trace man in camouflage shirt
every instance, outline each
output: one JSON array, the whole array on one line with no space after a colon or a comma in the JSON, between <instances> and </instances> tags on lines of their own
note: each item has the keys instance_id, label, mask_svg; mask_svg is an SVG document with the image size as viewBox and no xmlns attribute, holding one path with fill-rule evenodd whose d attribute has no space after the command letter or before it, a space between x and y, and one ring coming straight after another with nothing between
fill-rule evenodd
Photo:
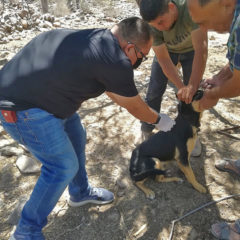
<instances>
[{"instance_id":1,"label":"man in camouflage shirt","mask_svg":"<svg viewBox=\"0 0 240 240\"><path fill-rule=\"evenodd\" d=\"M207 58L207 34L202 32L199 28L198 25L193 22L189 14L186 0L161 0L142 0L137 1L140 8L140 13L143 19L151 25L154 39L152 47L155 53L155 56L152 65L151 75L146 97L147 104L157 111L160 111L162 98L167 86L168 80L175 85L178 91L177 94L179 99L188 103L190 103L194 94L198 88L204 72ZM142 122L142 131L144 138L147 138L151 133L153 126ZM179 62L182 66L183 82L179 74L176 66ZM198 140L198 151L196 148L193 155L198 156L201 152L201 146Z\"/></svg>"},{"instance_id":2,"label":"man in camouflage shirt","mask_svg":"<svg viewBox=\"0 0 240 240\"><path fill-rule=\"evenodd\" d=\"M208 109L216 105L220 98L230 98L240 96L240 0L188 0L189 11L194 21L204 30L213 30L222 33L230 32L230 33L227 45L228 48L227 57L229 61L227 65L222 68L219 72L211 78L206 80L203 85L206 89L203 97L200 101L200 107L203 109ZM218 239L240 240L240 219L237 219L234 223L230 224L224 222L213 224L211 230L213 235ZM215 163L216 168L222 171L232 172L240 176L240 160L223 159Z\"/></svg>"}]
</instances>

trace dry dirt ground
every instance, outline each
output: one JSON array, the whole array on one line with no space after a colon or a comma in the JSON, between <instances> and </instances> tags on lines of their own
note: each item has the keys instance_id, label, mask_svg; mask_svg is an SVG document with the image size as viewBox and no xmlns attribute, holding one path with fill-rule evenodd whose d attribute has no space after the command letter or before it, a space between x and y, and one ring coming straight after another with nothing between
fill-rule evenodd
<instances>
[{"instance_id":1,"label":"dry dirt ground","mask_svg":"<svg viewBox=\"0 0 240 240\"><path fill-rule=\"evenodd\" d=\"M174 175L181 177L184 181L180 183L159 183L149 180L146 184L157 193L155 200L147 200L143 193L136 188L130 179L128 170L131 153L140 135L140 123L125 110L111 102L105 95L96 99L86 102L79 112L88 134L86 151L87 155L87 169L91 185L108 188L115 193L115 201L111 204L104 206L89 205L78 208L71 208L66 204L67 192L66 190L49 218L49 224L43 229L47 240L129 240L135 239L144 240L169 239L171 227L171 221L204 204L232 194L240 193L239 178L217 171L214 166L215 160L225 157L232 158L238 158L240 145L240 129L225 131L230 136L222 135L218 131L237 126L239 125L240 97L228 100L221 100L216 107L204 113L201 123L200 139L203 145L203 150L200 157L191 157L191 165L198 181L209 190L205 195L195 191L174 163L169 166ZM210 225L216 222L224 220L232 222L240 217L240 198L232 198L202 209L176 223L173 234L173 240L209 240L214 239L210 232ZM0 240L7 240L13 228L7 221L20 197L29 195L33 187L38 175L21 175L15 165L16 158L1 158L0 165L0 196L4 204L0 211ZM209 57L205 77L209 77L220 69L226 62L225 56L226 52L226 37L209 32L210 44ZM142 65L135 73L136 84L141 95L144 96L148 81L153 53L147 63ZM176 114L176 99L172 89L168 88L165 95L162 110L174 117Z\"/></svg>"}]
</instances>

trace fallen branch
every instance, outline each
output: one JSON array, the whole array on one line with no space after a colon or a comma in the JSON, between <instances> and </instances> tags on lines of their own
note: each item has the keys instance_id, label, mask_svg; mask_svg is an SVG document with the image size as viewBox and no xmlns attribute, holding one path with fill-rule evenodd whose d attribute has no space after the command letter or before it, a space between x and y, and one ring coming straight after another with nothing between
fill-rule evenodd
<instances>
[{"instance_id":1,"label":"fallen branch","mask_svg":"<svg viewBox=\"0 0 240 240\"><path fill-rule=\"evenodd\" d=\"M179 218L172 221L172 226L170 235L168 240L172 240L174 228L176 222L180 221L184 218L204 208L215 203L221 202L221 201L229 199L235 197L240 197L240 194L234 194L236 195L231 195L221 198L217 200L212 201L205 204L187 213L181 217L179 217Z\"/></svg>"},{"instance_id":2,"label":"fallen branch","mask_svg":"<svg viewBox=\"0 0 240 240\"><path fill-rule=\"evenodd\" d=\"M222 131L220 132L225 131L226 131L238 129L240 128L240 126L233 126L235 127L226 128L218 131Z\"/></svg>"},{"instance_id":3,"label":"fallen branch","mask_svg":"<svg viewBox=\"0 0 240 240\"><path fill-rule=\"evenodd\" d=\"M235 126L233 127L227 128L215 131L213 132L216 133L221 134L229 137L236 140L240 140L240 138L232 135L233 134L227 133L227 131L239 129L240 127L240 126Z\"/></svg>"},{"instance_id":4,"label":"fallen branch","mask_svg":"<svg viewBox=\"0 0 240 240\"><path fill-rule=\"evenodd\" d=\"M236 140L240 140L240 138L238 137L236 137L228 133L221 131L217 131L217 133L224 135Z\"/></svg>"}]
</instances>

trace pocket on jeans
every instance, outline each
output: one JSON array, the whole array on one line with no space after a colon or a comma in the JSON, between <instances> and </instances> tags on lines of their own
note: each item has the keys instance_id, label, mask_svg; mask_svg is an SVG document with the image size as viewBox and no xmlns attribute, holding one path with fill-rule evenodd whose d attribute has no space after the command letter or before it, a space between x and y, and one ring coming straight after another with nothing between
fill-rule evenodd
<instances>
[{"instance_id":1,"label":"pocket on jeans","mask_svg":"<svg viewBox=\"0 0 240 240\"><path fill-rule=\"evenodd\" d=\"M24 144L24 142L17 125L16 123L10 123L6 122L1 113L0 114L0 120L5 131L16 141L21 144Z\"/></svg>"},{"instance_id":2,"label":"pocket on jeans","mask_svg":"<svg viewBox=\"0 0 240 240\"><path fill-rule=\"evenodd\" d=\"M27 114L25 112L25 117L22 123L21 129L24 141L32 150L45 153L50 154L57 151L62 153L64 146L65 141L66 143L66 134L64 130L63 121L44 111L40 112L38 111L36 112L32 111Z\"/></svg>"}]
</instances>

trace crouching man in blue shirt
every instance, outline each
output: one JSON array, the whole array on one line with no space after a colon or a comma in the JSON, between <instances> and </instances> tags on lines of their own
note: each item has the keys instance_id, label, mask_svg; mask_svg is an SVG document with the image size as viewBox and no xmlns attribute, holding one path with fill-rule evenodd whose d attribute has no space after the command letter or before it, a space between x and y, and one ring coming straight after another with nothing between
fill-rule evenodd
<instances>
[{"instance_id":1,"label":"crouching man in blue shirt","mask_svg":"<svg viewBox=\"0 0 240 240\"><path fill-rule=\"evenodd\" d=\"M163 114L160 115L145 104L138 94L133 77L133 69L138 67L148 54L152 44L152 40L148 24L135 16L122 21L110 30L104 29L69 30L65 29L49 31L41 34L31 41L4 66L0 73L0 120L5 130L18 142L25 145L34 156L41 161L42 167L40 176L29 199L24 207L16 230L10 239L33 240L40 240L45 239L41 229L47 224L47 217L53 209L61 195L67 186L69 187L69 205L75 207L89 203L104 204L112 202L114 198L113 193L105 189L89 186L88 178L85 167L85 155L86 133L76 112L85 100L96 97L105 92L113 101L125 108L134 116L142 121L155 124L157 128L166 131L170 130L174 123L169 117Z\"/></svg>"}]
</instances>

